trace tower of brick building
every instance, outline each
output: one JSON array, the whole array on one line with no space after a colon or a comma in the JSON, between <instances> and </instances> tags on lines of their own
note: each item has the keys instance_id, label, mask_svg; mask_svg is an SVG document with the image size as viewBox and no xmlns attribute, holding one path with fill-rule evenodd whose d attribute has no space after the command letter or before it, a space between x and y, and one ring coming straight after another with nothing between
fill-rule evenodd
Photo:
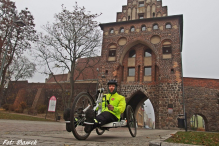
<instances>
[{"instance_id":1,"label":"tower of brick building","mask_svg":"<svg viewBox=\"0 0 219 146\"><path fill-rule=\"evenodd\" d=\"M183 31L183 16L181 15L168 16L167 6L162 6L162 0L127 0L127 5L122 6L122 12L118 12L117 15L116 22L112 23L100 24L100 26L103 31L103 37L100 73L104 74L107 78L101 79L104 85L109 79L116 79L118 82L118 92L126 97L127 104L130 104L134 109L137 115L137 110L147 98L150 100L154 108L155 116L155 124L156 128L165 129L171 128L172 129L177 128L178 125L177 120L178 114L183 114L182 69L181 59ZM173 114L168 114L168 107L173 108Z\"/></svg>"}]
</instances>

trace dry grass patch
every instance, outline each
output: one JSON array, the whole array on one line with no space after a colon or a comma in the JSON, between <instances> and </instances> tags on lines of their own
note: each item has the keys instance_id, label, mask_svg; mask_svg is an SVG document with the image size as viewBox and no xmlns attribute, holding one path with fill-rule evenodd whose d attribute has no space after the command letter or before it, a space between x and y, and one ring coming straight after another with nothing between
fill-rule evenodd
<instances>
[{"instance_id":1,"label":"dry grass patch","mask_svg":"<svg viewBox=\"0 0 219 146\"><path fill-rule=\"evenodd\" d=\"M214 146L219 146L219 133L202 132L177 132L176 134L172 135L173 136L166 140L165 140L166 142L177 143L191 144L196 145Z\"/></svg>"}]
</instances>

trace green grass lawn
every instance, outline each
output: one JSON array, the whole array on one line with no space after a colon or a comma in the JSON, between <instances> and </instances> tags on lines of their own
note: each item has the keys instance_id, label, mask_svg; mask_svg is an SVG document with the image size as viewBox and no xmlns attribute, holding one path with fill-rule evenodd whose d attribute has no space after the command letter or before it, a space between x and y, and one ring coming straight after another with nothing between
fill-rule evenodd
<instances>
[{"instance_id":1,"label":"green grass lawn","mask_svg":"<svg viewBox=\"0 0 219 146\"><path fill-rule=\"evenodd\" d=\"M18 114L14 113L10 113L6 112L0 110L0 119L4 119L15 120L21 120L36 121L52 121L52 120L41 118L31 116Z\"/></svg>"},{"instance_id":2,"label":"green grass lawn","mask_svg":"<svg viewBox=\"0 0 219 146\"><path fill-rule=\"evenodd\" d=\"M173 136L166 140L165 140L166 142L179 143L189 144L198 145L215 146L219 146L219 133L215 133L201 132L177 132L176 134L172 135Z\"/></svg>"}]
</instances>

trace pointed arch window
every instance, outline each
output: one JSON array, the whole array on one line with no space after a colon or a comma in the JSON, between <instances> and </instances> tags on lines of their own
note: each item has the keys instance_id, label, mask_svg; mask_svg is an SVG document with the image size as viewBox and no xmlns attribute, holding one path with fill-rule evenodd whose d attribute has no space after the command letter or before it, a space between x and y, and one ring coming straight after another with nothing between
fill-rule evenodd
<instances>
[{"instance_id":1,"label":"pointed arch window","mask_svg":"<svg viewBox=\"0 0 219 146\"><path fill-rule=\"evenodd\" d=\"M129 58L135 58L136 57L136 53L135 50L131 50L129 53Z\"/></svg>"},{"instance_id":2,"label":"pointed arch window","mask_svg":"<svg viewBox=\"0 0 219 146\"><path fill-rule=\"evenodd\" d=\"M152 55L151 56L151 51L152 50L149 49L145 50L145 57L151 57Z\"/></svg>"}]
</instances>

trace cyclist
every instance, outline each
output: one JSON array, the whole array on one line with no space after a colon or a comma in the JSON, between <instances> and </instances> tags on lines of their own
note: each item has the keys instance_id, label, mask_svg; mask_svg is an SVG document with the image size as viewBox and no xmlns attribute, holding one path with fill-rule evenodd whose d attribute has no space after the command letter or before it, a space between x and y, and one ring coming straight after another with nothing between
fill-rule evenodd
<instances>
[{"instance_id":1,"label":"cyclist","mask_svg":"<svg viewBox=\"0 0 219 146\"><path fill-rule=\"evenodd\" d=\"M108 94L105 94L105 98L103 97L102 107L102 111L95 119L95 113L92 109L88 109L85 114L86 116L86 122L89 123L94 123L93 125L87 124L86 123L84 131L87 133L91 132L94 128L98 127L111 122L119 121L120 119L120 115L125 111L126 105L125 97L117 93L117 81L115 80L110 80L107 85L108 85Z\"/></svg>"}]
</instances>

